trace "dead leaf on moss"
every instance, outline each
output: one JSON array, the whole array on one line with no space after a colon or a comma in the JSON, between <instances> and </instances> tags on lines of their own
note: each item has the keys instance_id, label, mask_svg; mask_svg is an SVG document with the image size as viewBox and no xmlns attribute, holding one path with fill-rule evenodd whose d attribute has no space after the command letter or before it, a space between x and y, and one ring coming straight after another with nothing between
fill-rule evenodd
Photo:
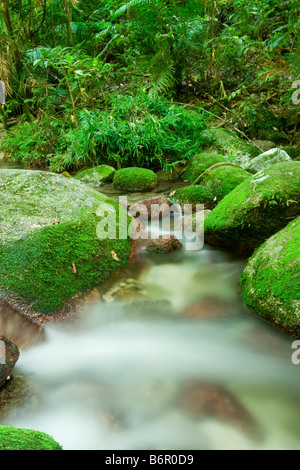
<instances>
[{"instance_id":1,"label":"dead leaf on moss","mask_svg":"<svg viewBox=\"0 0 300 470\"><path fill-rule=\"evenodd\" d=\"M120 259L118 258L116 253L114 252L116 251L111 251L111 254L114 260L118 262L120 262Z\"/></svg>"}]
</instances>

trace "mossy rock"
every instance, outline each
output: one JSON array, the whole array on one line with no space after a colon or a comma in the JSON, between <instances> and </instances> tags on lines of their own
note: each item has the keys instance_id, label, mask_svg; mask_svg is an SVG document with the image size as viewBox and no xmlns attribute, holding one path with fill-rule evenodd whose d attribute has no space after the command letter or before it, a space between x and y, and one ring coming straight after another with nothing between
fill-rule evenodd
<instances>
[{"instance_id":1,"label":"mossy rock","mask_svg":"<svg viewBox=\"0 0 300 470\"><path fill-rule=\"evenodd\" d=\"M242 295L246 305L253 311L267 320L278 328L295 337L300 338L300 297L299 293L300 277L299 269L300 255L300 216L284 228L271 237L260 246L248 261L246 267L241 276L240 283L242 291Z\"/></svg>"},{"instance_id":2,"label":"mossy rock","mask_svg":"<svg viewBox=\"0 0 300 470\"><path fill-rule=\"evenodd\" d=\"M113 177L116 170L112 167L108 165L102 165L81 171L74 176L74 178L90 186L95 187L99 187L106 183L109 183L113 181Z\"/></svg>"},{"instance_id":3,"label":"mossy rock","mask_svg":"<svg viewBox=\"0 0 300 470\"><path fill-rule=\"evenodd\" d=\"M205 208L212 209L229 193L237 186L250 177L250 174L242 168L238 166L230 164L223 164L223 162L217 166L207 170L203 173L198 185L190 186L178 189L175 193L174 198L181 204L204 204Z\"/></svg>"},{"instance_id":4,"label":"mossy rock","mask_svg":"<svg viewBox=\"0 0 300 470\"><path fill-rule=\"evenodd\" d=\"M223 198L213 210L205 221L205 240L209 245L230 249L238 254L249 255L268 238L287 225L289 221L299 215L300 211L300 162L284 162L276 164L248 179L239 185Z\"/></svg>"},{"instance_id":5,"label":"mossy rock","mask_svg":"<svg viewBox=\"0 0 300 470\"><path fill-rule=\"evenodd\" d=\"M113 184L115 188L125 192L142 192L147 191L153 189L157 186L157 177L155 173L151 170L137 167L128 167L116 171L114 175Z\"/></svg>"},{"instance_id":6,"label":"mossy rock","mask_svg":"<svg viewBox=\"0 0 300 470\"><path fill-rule=\"evenodd\" d=\"M52 451L63 450L62 446L58 443L50 436L46 433L29 429L25 429L17 428L10 426L0 425L0 450L10 450L14 451L19 450L39 450Z\"/></svg>"},{"instance_id":7,"label":"mossy rock","mask_svg":"<svg viewBox=\"0 0 300 470\"><path fill-rule=\"evenodd\" d=\"M23 313L36 316L49 315L67 310L74 299L89 290L111 274L129 263L132 249L130 238L118 239L118 229L115 237L99 238L98 225L103 218L110 226L118 228L119 217L122 212L125 228L130 222L126 210L120 207L117 203L75 179L45 172L22 170L0 170L0 254L1 258L0 271L0 296L11 301ZM112 251L118 255L119 263L112 257ZM104 206L108 210L105 214L100 213Z\"/></svg>"},{"instance_id":8,"label":"mossy rock","mask_svg":"<svg viewBox=\"0 0 300 470\"><path fill-rule=\"evenodd\" d=\"M210 208L214 207L215 203L214 199L214 195L212 191L201 185L192 185L181 188L177 189L174 195L175 201L182 206L183 210L185 205L192 205L192 210L195 211L197 204L203 204L206 209L210 209Z\"/></svg>"},{"instance_id":9,"label":"mossy rock","mask_svg":"<svg viewBox=\"0 0 300 470\"><path fill-rule=\"evenodd\" d=\"M221 155L217 153L213 152L202 152L202 153L195 155L189 162L185 171L182 176L183 179L192 183L205 171L212 166L218 163L222 162L226 162L226 159Z\"/></svg>"},{"instance_id":10,"label":"mossy rock","mask_svg":"<svg viewBox=\"0 0 300 470\"><path fill-rule=\"evenodd\" d=\"M180 179L180 175L173 169L166 169L164 170L158 170L160 171L156 172L157 180L159 182L175 182L179 180Z\"/></svg>"},{"instance_id":11,"label":"mossy rock","mask_svg":"<svg viewBox=\"0 0 300 470\"><path fill-rule=\"evenodd\" d=\"M227 129L221 128L214 128L203 131L200 136L207 137L213 140L209 147L207 151L212 150L217 152L225 157L227 161L243 166L248 164L249 160L259 155L261 152L259 148L252 144L235 135L234 133Z\"/></svg>"}]
</instances>

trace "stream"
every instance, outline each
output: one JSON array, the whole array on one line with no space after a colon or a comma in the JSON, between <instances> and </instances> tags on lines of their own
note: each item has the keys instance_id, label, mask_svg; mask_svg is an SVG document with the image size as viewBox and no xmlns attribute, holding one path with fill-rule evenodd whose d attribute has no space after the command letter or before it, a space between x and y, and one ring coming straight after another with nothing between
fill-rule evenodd
<instances>
[{"instance_id":1,"label":"stream","mask_svg":"<svg viewBox=\"0 0 300 470\"><path fill-rule=\"evenodd\" d=\"M263 321L242 304L238 283L246 261L222 250L213 249L205 244L201 250L187 251L184 247L167 254L149 252L141 247L134 263L94 289L84 308L70 319L44 326L42 338L34 345L34 337L41 332L28 329L33 344L22 349L14 373L25 378L34 396L5 416L4 424L43 431L51 435L67 450L122 450L205 449L209 450L300 449L300 436L299 369L291 362L292 340ZM12 327L23 329L13 316L5 321Z\"/></svg>"}]
</instances>

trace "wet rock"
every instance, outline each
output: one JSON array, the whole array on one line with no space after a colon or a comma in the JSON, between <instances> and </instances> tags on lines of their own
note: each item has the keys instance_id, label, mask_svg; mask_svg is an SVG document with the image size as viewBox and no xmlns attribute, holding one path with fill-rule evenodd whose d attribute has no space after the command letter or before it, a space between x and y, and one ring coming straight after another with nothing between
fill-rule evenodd
<instances>
[{"instance_id":1,"label":"wet rock","mask_svg":"<svg viewBox=\"0 0 300 470\"><path fill-rule=\"evenodd\" d=\"M118 301L146 300L149 298L145 292L144 293L144 288L142 284L137 280L132 278L127 279L122 281L114 285L106 292L102 296L103 300L107 302Z\"/></svg>"},{"instance_id":2,"label":"wet rock","mask_svg":"<svg viewBox=\"0 0 300 470\"><path fill-rule=\"evenodd\" d=\"M246 267L241 276L240 282L243 298L246 304L250 309L264 318L278 328L296 338L300 338L300 300L299 296L300 276L299 268L300 258L300 216L294 221L290 222L286 227L271 237L256 250L252 257L248 261Z\"/></svg>"},{"instance_id":3,"label":"wet rock","mask_svg":"<svg viewBox=\"0 0 300 470\"><path fill-rule=\"evenodd\" d=\"M24 408L29 408L33 406L36 402L37 396L30 384L26 380L25 378L19 375L14 374L12 379L7 382L0 391L0 419L3 420L9 416L10 419L17 417L20 412L21 414L21 408L24 412Z\"/></svg>"},{"instance_id":4,"label":"wet rock","mask_svg":"<svg viewBox=\"0 0 300 470\"><path fill-rule=\"evenodd\" d=\"M196 232L201 234L204 230L204 222L211 212L211 210L204 210L202 211L198 211L192 214L185 216L182 221L182 228L185 230Z\"/></svg>"},{"instance_id":5,"label":"wet rock","mask_svg":"<svg viewBox=\"0 0 300 470\"><path fill-rule=\"evenodd\" d=\"M181 242L179 241L175 235L169 234L165 234L167 235L162 235L150 241L147 247L148 251L153 251L159 253L168 253L183 246Z\"/></svg>"},{"instance_id":6,"label":"wet rock","mask_svg":"<svg viewBox=\"0 0 300 470\"><path fill-rule=\"evenodd\" d=\"M179 403L184 410L198 419L207 419L212 418L237 427L247 433L252 434L257 433L258 428L252 416L238 400L233 394L220 385L204 381L197 380L186 385L182 392Z\"/></svg>"},{"instance_id":7,"label":"wet rock","mask_svg":"<svg viewBox=\"0 0 300 470\"><path fill-rule=\"evenodd\" d=\"M214 208L205 221L205 241L210 245L229 249L240 255L249 255L268 238L287 225L289 221L300 214L300 162L291 161L276 164L246 180L232 191Z\"/></svg>"},{"instance_id":8,"label":"wet rock","mask_svg":"<svg viewBox=\"0 0 300 470\"><path fill-rule=\"evenodd\" d=\"M39 325L29 320L29 319L10 307L6 302L0 300L0 330L2 334L15 344L19 350L26 349L43 341L45 337L44 329Z\"/></svg>"},{"instance_id":9,"label":"wet rock","mask_svg":"<svg viewBox=\"0 0 300 470\"><path fill-rule=\"evenodd\" d=\"M12 342L2 335L0 335L0 388L9 380L15 365L19 358L20 353L16 345L15 346Z\"/></svg>"},{"instance_id":10,"label":"wet rock","mask_svg":"<svg viewBox=\"0 0 300 470\"><path fill-rule=\"evenodd\" d=\"M247 170L251 172L251 173L255 173L263 170L277 163L288 161L292 161L289 155L284 150L277 148L273 148L269 150L252 159L248 166L247 165Z\"/></svg>"},{"instance_id":11,"label":"wet rock","mask_svg":"<svg viewBox=\"0 0 300 470\"><path fill-rule=\"evenodd\" d=\"M234 314L237 310L237 306L233 302L229 302L225 300L214 298L205 298L201 300L184 308L179 314L181 316L185 318L193 319L198 320L207 320L224 317Z\"/></svg>"}]
</instances>

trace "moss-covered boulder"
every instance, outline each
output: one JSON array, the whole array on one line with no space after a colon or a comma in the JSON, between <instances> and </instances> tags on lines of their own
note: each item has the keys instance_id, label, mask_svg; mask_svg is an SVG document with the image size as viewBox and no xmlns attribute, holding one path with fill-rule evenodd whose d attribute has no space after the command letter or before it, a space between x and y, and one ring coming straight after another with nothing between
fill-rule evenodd
<instances>
[{"instance_id":1,"label":"moss-covered boulder","mask_svg":"<svg viewBox=\"0 0 300 470\"><path fill-rule=\"evenodd\" d=\"M4 385L8 378L10 376L19 357L19 352L18 347L14 344L8 339L2 335L0 335L0 389Z\"/></svg>"},{"instance_id":2,"label":"moss-covered boulder","mask_svg":"<svg viewBox=\"0 0 300 470\"><path fill-rule=\"evenodd\" d=\"M137 167L128 167L116 171L114 175L113 184L114 187L124 192L140 192L147 191L153 189L157 186L157 177L155 173L151 170Z\"/></svg>"},{"instance_id":3,"label":"moss-covered boulder","mask_svg":"<svg viewBox=\"0 0 300 470\"><path fill-rule=\"evenodd\" d=\"M277 163L288 161L292 160L288 154L282 149L278 148L274 148L267 151L252 159L248 166L246 170L254 174L267 168Z\"/></svg>"},{"instance_id":4,"label":"moss-covered boulder","mask_svg":"<svg viewBox=\"0 0 300 470\"><path fill-rule=\"evenodd\" d=\"M250 177L250 174L242 168L227 162L225 163L221 162L205 171L200 177L197 185L180 188L176 191L174 196L178 203L183 204L204 204L205 208L212 209L229 193L237 186Z\"/></svg>"},{"instance_id":5,"label":"moss-covered boulder","mask_svg":"<svg viewBox=\"0 0 300 470\"><path fill-rule=\"evenodd\" d=\"M205 241L213 246L227 248L239 254L249 255L268 238L287 225L289 221L299 215L300 211L300 162L285 162L276 164L246 180L225 196L213 210L205 221Z\"/></svg>"},{"instance_id":6,"label":"moss-covered boulder","mask_svg":"<svg viewBox=\"0 0 300 470\"><path fill-rule=\"evenodd\" d=\"M295 337L300 338L300 274L299 270L300 256L300 216L284 228L271 237L260 246L248 261L245 269L242 274L240 282L243 299L248 307L280 329Z\"/></svg>"},{"instance_id":7,"label":"moss-covered boulder","mask_svg":"<svg viewBox=\"0 0 300 470\"><path fill-rule=\"evenodd\" d=\"M0 170L0 177L0 296L25 313L39 317L43 314L51 315L57 312L67 310L74 300L123 266L127 265L131 256L131 243L126 234L119 239L118 234L119 217L122 213L125 226L129 221L126 210L120 207L117 203L75 179L41 171L19 170ZM108 236L99 236L99 224L106 224L112 228L116 227L115 238L112 233Z\"/></svg>"},{"instance_id":8,"label":"moss-covered boulder","mask_svg":"<svg viewBox=\"0 0 300 470\"><path fill-rule=\"evenodd\" d=\"M106 183L110 183L113 181L113 177L116 170L112 167L108 165L100 165L93 168L86 169L79 172L73 177L90 186L95 187L99 187Z\"/></svg>"},{"instance_id":9,"label":"moss-covered boulder","mask_svg":"<svg viewBox=\"0 0 300 470\"><path fill-rule=\"evenodd\" d=\"M14 451L19 450L28 450L51 451L63 450L62 446L58 443L50 436L46 433L34 430L26 429L16 428L12 426L8 426L0 425L0 450L10 450Z\"/></svg>"},{"instance_id":10,"label":"moss-covered boulder","mask_svg":"<svg viewBox=\"0 0 300 470\"><path fill-rule=\"evenodd\" d=\"M226 159L221 155L217 153L213 152L202 152L202 153L195 155L189 162L185 171L182 176L183 180L193 183L202 173L212 166L218 163L222 162L226 162Z\"/></svg>"},{"instance_id":11,"label":"moss-covered boulder","mask_svg":"<svg viewBox=\"0 0 300 470\"><path fill-rule=\"evenodd\" d=\"M179 180L180 178L180 174L174 169L169 168L171 169L167 169L159 170L160 171L156 172L157 180L159 182L175 182Z\"/></svg>"},{"instance_id":12,"label":"moss-covered boulder","mask_svg":"<svg viewBox=\"0 0 300 470\"><path fill-rule=\"evenodd\" d=\"M212 128L204 131L201 134L203 138L206 137L212 140L212 143L208 147L207 151L215 151L224 156L225 156L226 160L237 164L243 166L248 164L249 160L259 155L261 152L259 148L251 143L244 140L229 130L224 128Z\"/></svg>"}]
</instances>

